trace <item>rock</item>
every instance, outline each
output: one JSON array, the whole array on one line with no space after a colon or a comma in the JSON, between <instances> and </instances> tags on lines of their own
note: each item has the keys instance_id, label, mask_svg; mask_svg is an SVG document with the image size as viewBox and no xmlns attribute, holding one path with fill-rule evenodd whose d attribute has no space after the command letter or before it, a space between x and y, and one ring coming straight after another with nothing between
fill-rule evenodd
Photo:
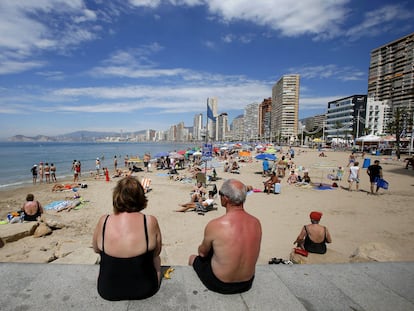
<instances>
[{"instance_id":1,"label":"rock","mask_svg":"<svg viewBox=\"0 0 414 311\"><path fill-rule=\"evenodd\" d=\"M41 217L41 221L47 225L47 226L53 230L57 229L61 229L65 227L65 224L61 222L61 221L60 217L44 213Z\"/></svg>"},{"instance_id":2,"label":"rock","mask_svg":"<svg viewBox=\"0 0 414 311\"><path fill-rule=\"evenodd\" d=\"M52 233L52 229L49 227L44 223L40 223L38 227L36 229L33 235L35 238L45 236Z\"/></svg>"},{"instance_id":3,"label":"rock","mask_svg":"<svg viewBox=\"0 0 414 311\"><path fill-rule=\"evenodd\" d=\"M351 262L371 262L369 261L385 262L394 261L398 257L396 253L389 247L385 244L376 242L370 242L361 245L355 250L351 256Z\"/></svg>"},{"instance_id":4,"label":"rock","mask_svg":"<svg viewBox=\"0 0 414 311\"><path fill-rule=\"evenodd\" d=\"M78 249L68 254L64 257L60 258L57 259L50 263L63 264L98 264L100 260L100 255L94 252L92 248L90 247L84 247L79 249Z\"/></svg>"},{"instance_id":5,"label":"rock","mask_svg":"<svg viewBox=\"0 0 414 311\"><path fill-rule=\"evenodd\" d=\"M3 243L3 244L16 241L23 238L28 236L33 235L34 232L38 225L38 222L26 222L22 223L11 224L1 225L0 228L0 239Z\"/></svg>"}]
</instances>

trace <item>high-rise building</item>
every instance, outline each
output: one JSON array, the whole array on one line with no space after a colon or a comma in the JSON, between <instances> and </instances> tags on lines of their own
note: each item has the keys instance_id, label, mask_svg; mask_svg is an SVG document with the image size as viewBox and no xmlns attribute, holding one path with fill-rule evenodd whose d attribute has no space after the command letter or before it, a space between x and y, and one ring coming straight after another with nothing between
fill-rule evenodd
<instances>
[{"instance_id":1,"label":"high-rise building","mask_svg":"<svg viewBox=\"0 0 414 311\"><path fill-rule=\"evenodd\" d=\"M285 75L276 82L272 89L272 101L271 124L271 132L272 138L279 142L283 142L288 143L292 142L297 138L298 130L299 93L299 86L300 76L296 73L291 75Z\"/></svg>"},{"instance_id":2,"label":"high-rise building","mask_svg":"<svg viewBox=\"0 0 414 311\"><path fill-rule=\"evenodd\" d=\"M271 132L271 115L272 101L271 97L268 98L263 100L261 104L259 106L259 129L258 131L259 139L264 140L270 140L271 136L270 134Z\"/></svg>"},{"instance_id":3,"label":"high-rise building","mask_svg":"<svg viewBox=\"0 0 414 311\"><path fill-rule=\"evenodd\" d=\"M375 101L380 101L390 106L391 109L400 108L404 108L411 111L414 107L414 33L413 33L377 48L371 51L368 82L368 97Z\"/></svg>"},{"instance_id":4,"label":"high-rise building","mask_svg":"<svg viewBox=\"0 0 414 311\"><path fill-rule=\"evenodd\" d=\"M365 123L361 117L361 116L365 115L367 99L367 95L352 95L344 98L329 102L326 117L326 134L329 142L335 138L337 143L341 141L346 142L352 141L356 137L362 136L364 129Z\"/></svg>"},{"instance_id":5,"label":"high-rise building","mask_svg":"<svg viewBox=\"0 0 414 311\"><path fill-rule=\"evenodd\" d=\"M202 141L203 139L202 135L203 125L203 115L201 112L200 114L196 114L194 117L193 128L193 139L196 141Z\"/></svg>"},{"instance_id":6,"label":"high-rise building","mask_svg":"<svg viewBox=\"0 0 414 311\"><path fill-rule=\"evenodd\" d=\"M217 141L227 141L228 139L229 128L228 123L228 114L226 113L222 113L216 118L217 130Z\"/></svg>"},{"instance_id":7,"label":"high-rise building","mask_svg":"<svg viewBox=\"0 0 414 311\"><path fill-rule=\"evenodd\" d=\"M231 137L233 141L241 141L243 140L244 126L244 116L242 115L238 115L240 116L235 117L231 125Z\"/></svg>"},{"instance_id":8,"label":"high-rise building","mask_svg":"<svg viewBox=\"0 0 414 311\"><path fill-rule=\"evenodd\" d=\"M217 98L213 97L209 98L207 98L207 105L211 112L214 119L210 118L209 113L207 113L207 128L208 134L207 132L208 137L207 141L213 140L217 140L217 130L216 119L218 115L218 102Z\"/></svg>"},{"instance_id":9,"label":"high-rise building","mask_svg":"<svg viewBox=\"0 0 414 311\"><path fill-rule=\"evenodd\" d=\"M248 105L247 105L244 110L244 131L243 140L248 141L256 140L258 139L259 127L259 104L257 103L252 103Z\"/></svg>"},{"instance_id":10,"label":"high-rise building","mask_svg":"<svg viewBox=\"0 0 414 311\"><path fill-rule=\"evenodd\" d=\"M368 97L367 102L367 106L365 118L365 125L364 134L382 135L387 133L387 124L386 120L389 120L392 116L392 111L390 106L384 101L377 101L373 100L373 97Z\"/></svg>"}]
</instances>

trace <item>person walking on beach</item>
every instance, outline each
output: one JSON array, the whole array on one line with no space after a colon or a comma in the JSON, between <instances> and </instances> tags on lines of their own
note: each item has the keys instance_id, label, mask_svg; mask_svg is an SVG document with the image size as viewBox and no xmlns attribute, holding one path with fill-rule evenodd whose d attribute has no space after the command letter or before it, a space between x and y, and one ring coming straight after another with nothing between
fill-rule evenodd
<instances>
[{"instance_id":1,"label":"person walking on beach","mask_svg":"<svg viewBox=\"0 0 414 311\"><path fill-rule=\"evenodd\" d=\"M38 173L37 169L37 165L35 163L31 169L33 184L36 184L37 180Z\"/></svg>"},{"instance_id":2,"label":"person walking on beach","mask_svg":"<svg viewBox=\"0 0 414 311\"><path fill-rule=\"evenodd\" d=\"M378 193L379 188L380 188L377 183L378 179L382 179L383 178L382 167L378 164L380 164L380 161L379 160L375 160L374 163L367 168L367 174L369 175L370 181L370 188L371 194L374 194L374 187L376 184L376 189L375 194Z\"/></svg>"},{"instance_id":3,"label":"person walking on beach","mask_svg":"<svg viewBox=\"0 0 414 311\"><path fill-rule=\"evenodd\" d=\"M98 179L100 176L100 167L101 163L99 158L100 157L96 158L95 164L96 172L96 178Z\"/></svg>"},{"instance_id":4,"label":"person walking on beach","mask_svg":"<svg viewBox=\"0 0 414 311\"><path fill-rule=\"evenodd\" d=\"M235 179L228 179L223 184L219 192L221 204L226 210L226 214L209 222L206 227L204 233L204 237L201 244L198 248L198 255L190 255L188 264L192 266L203 283L209 290L224 294L233 294L247 291L251 288L255 274L255 268L260 250L262 231L260 221L256 218L245 211L243 206L246 199L247 189L243 183Z\"/></svg>"},{"instance_id":5,"label":"person walking on beach","mask_svg":"<svg viewBox=\"0 0 414 311\"><path fill-rule=\"evenodd\" d=\"M355 182L356 184L356 191L360 190L359 189L359 171L360 169L358 165L359 165L359 162L357 160L349 169L349 176L348 178L349 186L348 190L351 191L353 183Z\"/></svg>"}]
</instances>

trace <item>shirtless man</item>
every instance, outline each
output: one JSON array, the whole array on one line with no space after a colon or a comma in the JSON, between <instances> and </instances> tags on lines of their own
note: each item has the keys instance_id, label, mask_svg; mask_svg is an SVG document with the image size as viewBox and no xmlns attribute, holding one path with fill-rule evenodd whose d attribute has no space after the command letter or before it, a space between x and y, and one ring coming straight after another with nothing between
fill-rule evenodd
<instances>
[{"instance_id":1,"label":"shirtless man","mask_svg":"<svg viewBox=\"0 0 414 311\"><path fill-rule=\"evenodd\" d=\"M39 216L44 212L43 208L39 202L38 201L34 201L34 195L29 193L26 197L26 201L24 205L22 206L21 211L24 212L24 220L27 221L36 221Z\"/></svg>"},{"instance_id":2,"label":"shirtless man","mask_svg":"<svg viewBox=\"0 0 414 311\"><path fill-rule=\"evenodd\" d=\"M274 184L276 183L280 183L280 181L276 174L276 172L272 172L271 177L263 183L264 183L264 192L267 192L267 194L270 194L271 189Z\"/></svg>"},{"instance_id":3,"label":"shirtless man","mask_svg":"<svg viewBox=\"0 0 414 311\"><path fill-rule=\"evenodd\" d=\"M50 167L48 163L46 162L44 167L45 181L46 183L50 183Z\"/></svg>"},{"instance_id":4,"label":"shirtless man","mask_svg":"<svg viewBox=\"0 0 414 311\"><path fill-rule=\"evenodd\" d=\"M221 200L221 204L226 210L226 214L209 222L205 229L204 238L198 249L198 255L191 255L189 258L189 265L192 265L200 279L207 288L213 291L224 294L233 294L248 291L251 287L254 279L256 263L259 255L262 233L261 225L258 219L247 213L243 207L246 197L246 186L238 180L232 179L228 179L223 184L219 192Z\"/></svg>"}]
</instances>

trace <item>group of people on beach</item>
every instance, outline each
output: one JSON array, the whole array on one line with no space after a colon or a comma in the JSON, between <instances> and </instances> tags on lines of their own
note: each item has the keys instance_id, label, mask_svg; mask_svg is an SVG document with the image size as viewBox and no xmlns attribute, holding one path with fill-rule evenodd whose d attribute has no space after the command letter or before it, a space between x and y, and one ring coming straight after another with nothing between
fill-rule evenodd
<instances>
[{"instance_id":1,"label":"group of people on beach","mask_svg":"<svg viewBox=\"0 0 414 311\"><path fill-rule=\"evenodd\" d=\"M156 217L142 213L148 202L145 192L139 180L132 176L120 179L113 191L113 214L101 216L93 234L93 249L101 255L101 259L97 287L100 296L108 300L123 300L144 299L157 293L160 288L162 275L160 254L162 247L162 234ZM249 188L238 179L226 179L219 190L220 203L226 210L225 214L208 222L204 230L204 235L197 254L190 255L188 261L203 284L210 290L224 294L233 294L248 291L252 286L255 275L255 267L259 256L262 234L262 228L259 220L243 208ZM323 213L311 212L311 224L304 227L294 243L299 247L321 254L327 251L323 244L332 242L329 232L325 227L318 225ZM182 206L183 210L194 204L205 190L199 182L195 188L191 202Z\"/></svg>"},{"instance_id":2,"label":"group of people on beach","mask_svg":"<svg viewBox=\"0 0 414 311\"><path fill-rule=\"evenodd\" d=\"M33 184L36 184L39 177L39 183L43 183L44 178L45 179L45 183L57 182L56 173L56 167L52 162L49 166L49 163L43 163L42 161L38 164L40 165L34 164L30 170L31 171Z\"/></svg>"}]
</instances>

